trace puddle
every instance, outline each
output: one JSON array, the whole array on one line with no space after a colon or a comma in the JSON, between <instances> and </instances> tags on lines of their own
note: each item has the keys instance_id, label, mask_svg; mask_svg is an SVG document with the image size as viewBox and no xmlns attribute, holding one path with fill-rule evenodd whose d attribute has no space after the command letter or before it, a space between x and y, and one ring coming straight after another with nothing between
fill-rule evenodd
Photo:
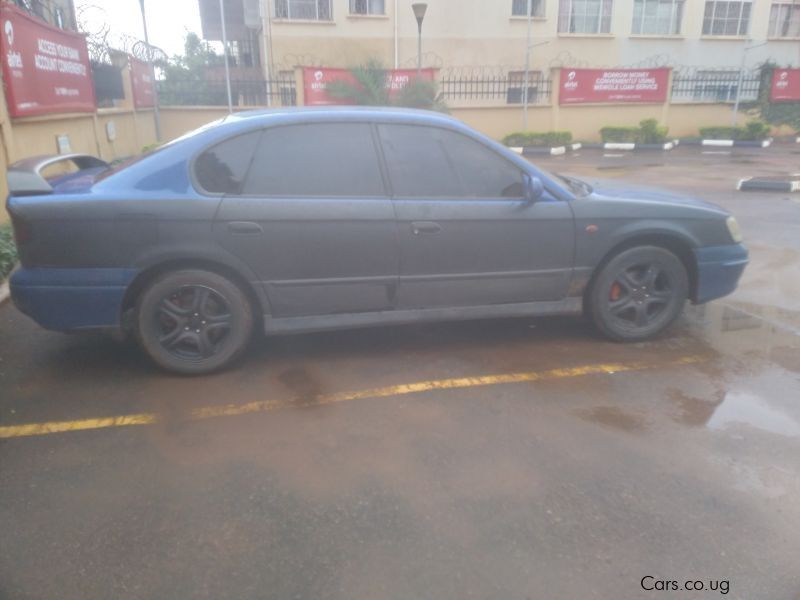
<instances>
[{"instance_id":1,"label":"puddle","mask_svg":"<svg viewBox=\"0 0 800 600\"><path fill-rule=\"evenodd\" d=\"M644 420L640 417L626 412L616 407L608 406L601 406L592 408L580 410L576 411L578 416L583 420L626 432L637 432L645 430Z\"/></svg>"},{"instance_id":2,"label":"puddle","mask_svg":"<svg viewBox=\"0 0 800 600\"><path fill-rule=\"evenodd\" d=\"M788 415L769 406L761 399L753 394L745 392L728 392L723 400L713 412L706 425L709 429L718 430L724 430L736 425L744 425L779 435L791 437L800 437L800 424Z\"/></svg>"},{"instance_id":3,"label":"puddle","mask_svg":"<svg viewBox=\"0 0 800 600\"><path fill-rule=\"evenodd\" d=\"M714 394L712 398L706 399L691 396L677 389L669 390L669 398L676 406L678 410L678 414L675 420L680 423L685 425L697 427L706 425L712 417L715 411L725 399L725 392L721 391Z\"/></svg>"}]
</instances>

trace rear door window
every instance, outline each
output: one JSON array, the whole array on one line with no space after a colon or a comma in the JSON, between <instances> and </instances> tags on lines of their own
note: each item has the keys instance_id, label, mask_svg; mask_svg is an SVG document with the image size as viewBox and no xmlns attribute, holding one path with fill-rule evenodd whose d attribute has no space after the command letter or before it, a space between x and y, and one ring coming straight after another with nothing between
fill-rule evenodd
<instances>
[{"instance_id":1,"label":"rear door window","mask_svg":"<svg viewBox=\"0 0 800 600\"><path fill-rule=\"evenodd\" d=\"M256 131L233 137L208 149L198 156L194 163L195 180L204 191L214 194L225 194L236 195L241 193L245 178L252 162L257 145L261 135L261 131Z\"/></svg>"},{"instance_id":2,"label":"rear door window","mask_svg":"<svg viewBox=\"0 0 800 600\"><path fill-rule=\"evenodd\" d=\"M386 195L371 127L365 123L322 123L273 127L265 130L243 191L245 195L258 196L285 196L374 197Z\"/></svg>"}]
</instances>

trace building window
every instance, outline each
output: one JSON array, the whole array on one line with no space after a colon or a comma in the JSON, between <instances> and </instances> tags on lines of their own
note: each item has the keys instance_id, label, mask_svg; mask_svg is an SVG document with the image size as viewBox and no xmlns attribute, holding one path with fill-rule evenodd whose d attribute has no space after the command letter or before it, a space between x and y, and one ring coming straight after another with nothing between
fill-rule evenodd
<instances>
[{"instance_id":1,"label":"building window","mask_svg":"<svg viewBox=\"0 0 800 600\"><path fill-rule=\"evenodd\" d=\"M800 3L782 3L774 2L771 7L769 26L769 37L784 37L791 38L800 37Z\"/></svg>"},{"instance_id":2,"label":"building window","mask_svg":"<svg viewBox=\"0 0 800 600\"><path fill-rule=\"evenodd\" d=\"M745 36L748 31L752 4L752 0L725 1L715 0L706 0L702 35L723 36Z\"/></svg>"},{"instance_id":3,"label":"building window","mask_svg":"<svg viewBox=\"0 0 800 600\"><path fill-rule=\"evenodd\" d=\"M332 20L331 0L275 0L275 17L279 19L318 20L327 21Z\"/></svg>"},{"instance_id":4,"label":"building window","mask_svg":"<svg viewBox=\"0 0 800 600\"><path fill-rule=\"evenodd\" d=\"M385 15L385 0L350 0L350 13L358 15Z\"/></svg>"},{"instance_id":5,"label":"building window","mask_svg":"<svg viewBox=\"0 0 800 600\"><path fill-rule=\"evenodd\" d=\"M525 71L511 71L508 75L507 100L507 104L520 104L524 102ZM541 72L537 71L530 71L528 77L528 104L535 104L540 101L539 94L539 86L541 79Z\"/></svg>"},{"instance_id":6,"label":"building window","mask_svg":"<svg viewBox=\"0 0 800 600\"><path fill-rule=\"evenodd\" d=\"M525 17L528 9L528 4L529 0L512 0L512 16L520 16ZM536 17L545 17L545 0L530 0L530 4L531 16Z\"/></svg>"},{"instance_id":7,"label":"building window","mask_svg":"<svg viewBox=\"0 0 800 600\"><path fill-rule=\"evenodd\" d=\"M683 10L684 0L635 0L632 30L632 34L655 35L675 35L680 34Z\"/></svg>"},{"instance_id":8,"label":"building window","mask_svg":"<svg viewBox=\"0 0 800 600\"><path fill-rule=\"evenodd\" d=\"M610 33L611 25L612 0L560 0L559 11L559 20L558 31L562 33L601 34Z\"/></svg>"}]
</instances>

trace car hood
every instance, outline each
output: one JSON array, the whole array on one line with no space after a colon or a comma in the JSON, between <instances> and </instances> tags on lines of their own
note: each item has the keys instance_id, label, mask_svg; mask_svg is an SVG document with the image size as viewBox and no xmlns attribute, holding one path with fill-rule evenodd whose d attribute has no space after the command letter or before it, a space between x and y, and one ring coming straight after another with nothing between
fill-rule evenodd
<instances>
[{"instance_id":1,"label":"car hood","mask_svg":"<svg viewBox=\"0 0 800 600\"><path fill-rule=\"evenodd\" d=\"M600 200L631 200L649 203L660 203L704 209L723 214L729 213L720 206L666 189L646 186L633 185L612 180L596 179L583 179L594 189L589 198Z\"/></svg>"}]
</instances>

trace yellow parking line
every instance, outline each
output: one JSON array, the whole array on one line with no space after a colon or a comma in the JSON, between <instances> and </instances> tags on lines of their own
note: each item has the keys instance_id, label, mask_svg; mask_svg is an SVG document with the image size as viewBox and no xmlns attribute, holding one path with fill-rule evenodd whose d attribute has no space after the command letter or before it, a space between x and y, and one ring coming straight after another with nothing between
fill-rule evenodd
<instances>
[{"instance_id":1,"label":"yellow parking line","mask_svg":"<svg viewBox=\"0 0 800 600\"><path fill-rule=\"evenodd\" d=\"M357 400L393 397L439 390L446 390L577 377L600 374L609 374L699 363L708 359L702 356L686 356L671 361L659 363L634 362L624 363L606 363L540 371L423 381L356 391L325 394L314 397L307 401L309 405L317 406ZM76 431L153 424L159 421L159 415L155 413L136 414L70 421L61 421L25 424L0 427L0 439L36 436ZM188 416L188 420L201 420L269 411L298 405L293 400L266 400L240 404L210 406L194 410Z\"/></svg>"}]
</instances>

